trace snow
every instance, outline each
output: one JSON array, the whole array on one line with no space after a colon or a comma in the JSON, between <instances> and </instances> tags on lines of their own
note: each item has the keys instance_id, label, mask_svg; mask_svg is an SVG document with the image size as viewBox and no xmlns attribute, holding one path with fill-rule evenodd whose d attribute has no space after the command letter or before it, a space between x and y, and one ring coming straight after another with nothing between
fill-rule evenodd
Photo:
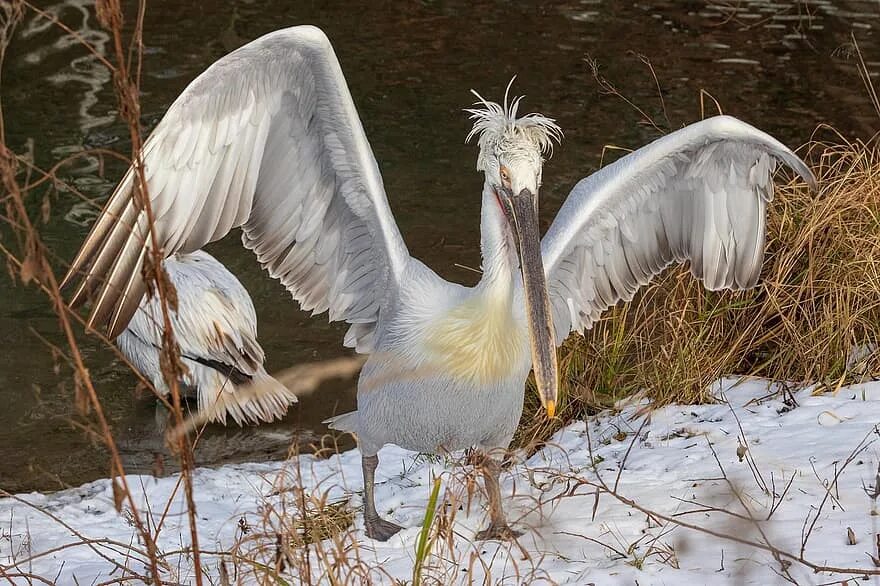
<instances>
[{"instance_id":1,"label":"snow","mask_svg":"<svg viewBox=\"0 0 880 586\"><path fill-rule=\"evenodd\" d=\"M434 541L422 575L425 583L654 584L770 584L790 579L799 584L818 584L862 578L864 571L874 571L880 520L877 509L880 383L867 383L819 393L814 387L793 391L755 379L722 379L713 388L720 402L711 405L673 406L651 411L637 400L560 431L544 449L502 472L502 488L508 520L524 533L517 544L473 541L474 533L486 524L485 503L477 477L460 457L427 458L388 445L380 454L377 491L378 510L406 529L383 544L365 537L360 506L360 455L354 450L323 459L308 455L277 463L234 465L195 471L194 483L199 543L208 583L222 583L221 573L246 584L268 576L257 562L273 567L277 561L278 537L307 509L326 503L350 504L355 526L336 536L301 548L284 548L289 554L282 577L310 570L314 582L328 583L328 571L357 584L411 580L416 547L434 476L441 478L440 539ZM147 577L149 571L127 505L117 514L111 481L103 480L49 495L35 493L0 499L0 574L19 584L29 583L25 575L40 576L59 584L90 584L118 579L126 572ZM130 476L125 478L148 525L161 524L158 540L163 581L189 583L194 581L187 515L178 477ZM803 558L814 564L855 570L849 573L819 572L772 549L799 556L806 535ZM603 484L618 496L595 489Z\"/></svg>"}]
</instances>

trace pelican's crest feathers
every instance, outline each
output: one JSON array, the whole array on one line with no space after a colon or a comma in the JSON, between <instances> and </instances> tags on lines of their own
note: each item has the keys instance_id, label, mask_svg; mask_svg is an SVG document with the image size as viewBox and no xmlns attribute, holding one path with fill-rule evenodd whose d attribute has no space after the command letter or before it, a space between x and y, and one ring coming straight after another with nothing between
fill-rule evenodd
<instances>
[{"instance_id":1,"label":"pelican's crest feathers","mask_svg":"<svg viewBox=\"0 0 880 586\"><path fill-rule=\"evenodd\" d=\"M473 127L465 140L468 142L477 135L480 152L477 163L477 170L485 170L487 154L503 152L516 156L517 151L521 151L523 156L529 156L536 151L539 155L552 154L553 142L559 143L564 133L554 120L539 113L530 113L518 118L517 114L520 103L524 96L518 96L509 101L509 92L515 77L509 83L505 92L503 104L488 101L472 88L471 92L478 98L474 108L464 109L474 122Z\"/></svg>"}]
</instances>

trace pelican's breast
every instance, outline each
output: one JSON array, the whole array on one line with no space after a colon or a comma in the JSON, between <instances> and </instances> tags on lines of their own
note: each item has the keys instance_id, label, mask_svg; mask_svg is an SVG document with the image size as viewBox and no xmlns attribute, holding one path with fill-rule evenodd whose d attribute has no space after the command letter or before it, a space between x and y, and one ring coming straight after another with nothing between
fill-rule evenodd
<instances>
[{"instance_id":1,"label":"pelican's breast","mask_svg":"<svg viewBox=\"0 0 880 586\"><path fill-rule=\"evenodd\" d=\"M528 360L528 333L524 323L514 317L510 300L508 296L476 295L454 306L429 324L425 333L425 345L434 362L449 375L483 384L504 379L521 369Z\"/></svg>"}]
</instances>

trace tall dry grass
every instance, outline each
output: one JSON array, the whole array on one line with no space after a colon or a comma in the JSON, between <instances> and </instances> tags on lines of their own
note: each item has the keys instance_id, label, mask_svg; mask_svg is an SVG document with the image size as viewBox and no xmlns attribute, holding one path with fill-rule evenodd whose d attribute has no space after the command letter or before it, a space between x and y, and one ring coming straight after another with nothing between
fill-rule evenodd
<instances>
[{"instance_id":1,"label":"tall dry grass","mask_svg":"<svg viewBox=\"0 0 880 586\"><path fill-rule=\"evenodd\" d=\"M158 524L151 525L149 515L140 510L136 489L129 485L118 447L98 394L77 341L73 323L83 321L66 303L50 260L54 256L42 240L40 227L48 221L49 200L43 199L37 216L30 212L33 200L39 196L36 187L48 178L61 184L57 177L34 166L30 154L16 154L6 143L3 124L0 120L0 196L5 208L4 219L13 236L11 245L0 243L10 274L26 285L33 283L40 287L50 299L68 346L54 349L71 368L75 385L75 399L78 412L90 422L83 429L93 440L103 445L109 453L114 502L117 511L128 513L144 547L148 571L146 575L131 574L123 577L159 585L167 571L157 545L164 515ZM111 72L121 118L127 125L132 143L132 161L138 171L140 204L150 213L140 154L141 137L139 96L142 56L142 35L145 1L141 0L133 12L134 26L129 37L124 34L125 20L120 0L97 0L95 4L96 19L112 38L112 55L107 58L54 16L26 0L8 0L0 4L0 66L15 28L27 11L48 20L78 41ZM172 414L178 427L184 422L179 383L183 369L169 316L176 303L174 290L160 264L159 247L154 247L153 268L145 271L150 287L160 299L164 324L161 364L171 392ZM199 538L192 488L193 444L187 437L180 437L171 447L181 464L181 489L186 498L195 585L200 586L203 578L200 560ZM151 237L155 240L151 224Z\"/></svg>"}]
</instances>

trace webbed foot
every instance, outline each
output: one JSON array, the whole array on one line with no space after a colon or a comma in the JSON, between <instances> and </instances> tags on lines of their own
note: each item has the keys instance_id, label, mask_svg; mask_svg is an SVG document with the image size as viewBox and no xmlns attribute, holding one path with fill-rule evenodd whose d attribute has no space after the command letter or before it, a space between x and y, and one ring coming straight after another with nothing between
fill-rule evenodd
<instances>
[{"instance_id":1,"label":"webbed foot","mask_svg":"<svg viewBox=\"0 0 880 586\"><path fill-rule=\"evenodd\" d=\"M523 535L523 532L515 530L505 523L495 523L493 522L485 529L476 534L475 539L483 541L488 540L512 541Z\"/></svg>"},{"instance_id":2,"label":"webbed foot","mask_svg":"<svg viewBox=\"0 0 880 586\"><path fill-rule=\"evenodd\" d=\"M394 523L381 518L377 517L374 519L365 518L365 527L367 535L371 538L380 541L386 541L402 529L402 527Z\"/></svg>"}]
</instances>

